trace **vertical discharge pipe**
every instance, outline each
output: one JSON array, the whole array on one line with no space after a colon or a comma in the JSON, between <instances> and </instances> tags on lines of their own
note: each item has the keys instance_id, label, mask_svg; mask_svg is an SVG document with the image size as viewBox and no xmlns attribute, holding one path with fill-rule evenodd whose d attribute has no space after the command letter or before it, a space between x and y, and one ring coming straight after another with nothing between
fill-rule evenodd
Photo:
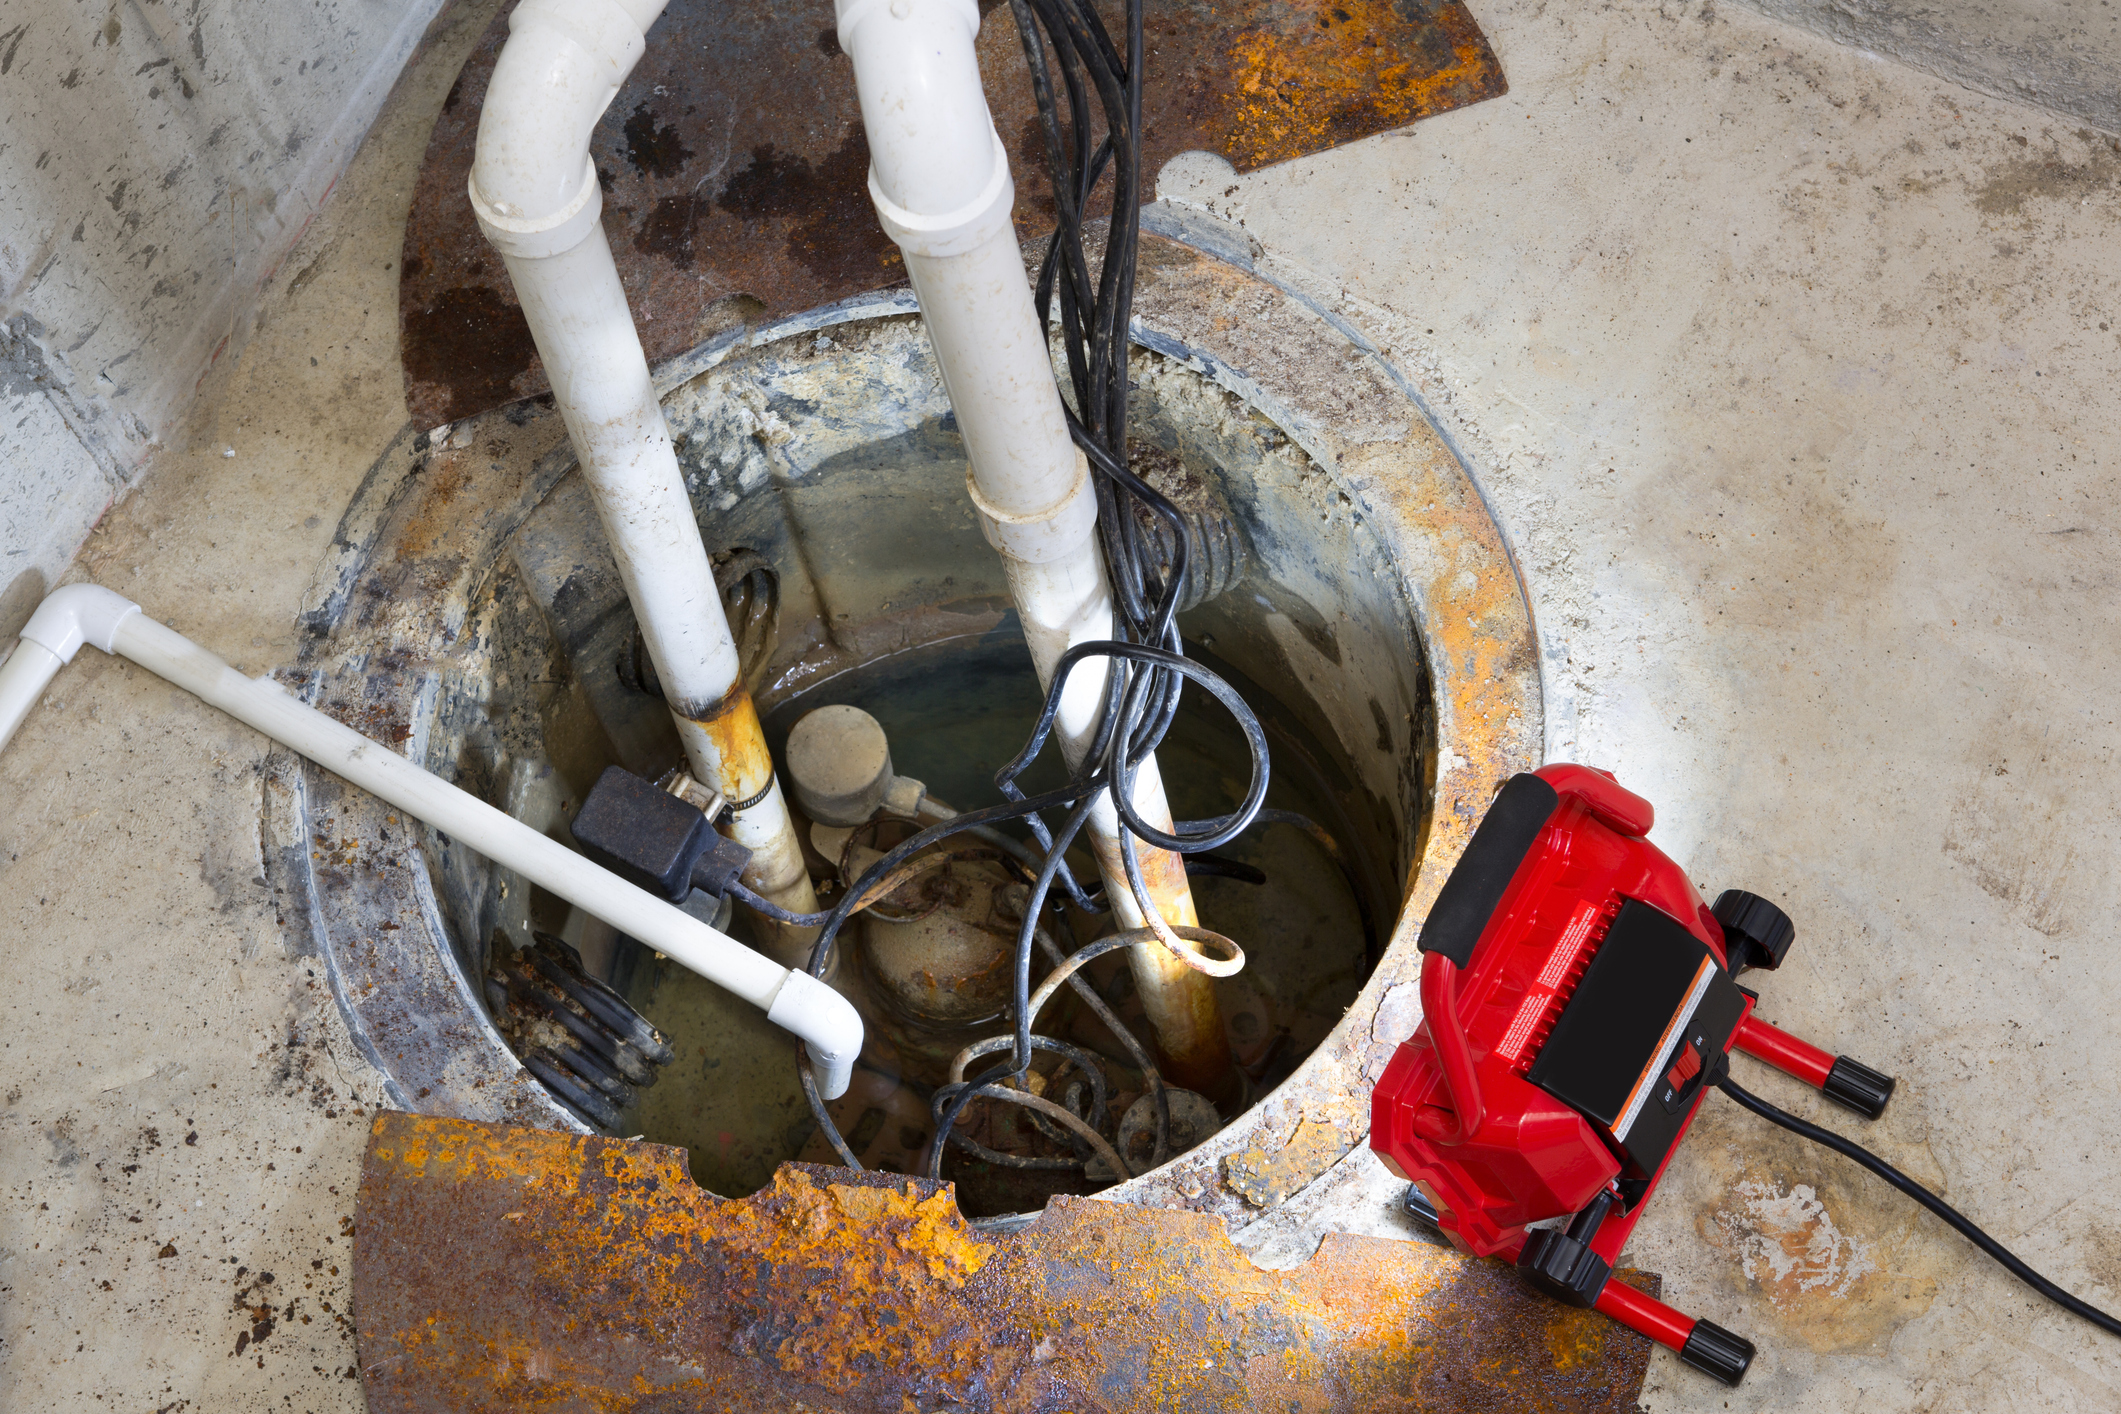
<instances>
[{"instance_id":1,"label":"vertical discharge pipe","mask_svg":"<svg viewBox=\"0 0 2121 1414\"><path fill-rule=\"evenodd\" d=\"M974 48L980 21L976 0L837 0L838 40L853 62L871 163L868 187L883 227L901 249L970 458L968 488L987 538L1000 554L1041 683L1050 688L1055 662L1075 643L1113 638L1113 601L1095 530L1096 502L1085 457L1073 446L1012 223L1013 179L987 105ZM1233 1084L1232 1064L1211 980L1151 942L1130 950L1131 967L1172 1081L1223 1099ZM1099 725L1110 662L1093 658L1074 670L1063 692L1055 728L1070 767L1079 764ZM1087 828L1120 928L1145 926L1120 862L1118 813L1108 795L1095 807ZM1152 901L1169 925L1198 927L1198 917L1180 856L1140 844L1140 860ZM1168 831L1173 818L1153 756L1137 772L1132 804L1146 821Z\"/></svg>"},{"instance_id":2,"label":"vertical discharge pipe","mask_svg":"<svg viewBox=\"0 0 2121 1414\"><path fill-rule=\"evenodd\" d=\"M504 260L545 367L694 774L732 802L732 837L754 853L745 883L789 912L815 913L816 898L750 695L741 682L736 649L646 361L601 222L601 190L587 146L596 123L645 49L645 34L668 0L525 0L510 14L510 31L484 101L468 194L482 230ZM801 962L817 931L755 920L780 960Z\"/></svg>"}]
</instances>

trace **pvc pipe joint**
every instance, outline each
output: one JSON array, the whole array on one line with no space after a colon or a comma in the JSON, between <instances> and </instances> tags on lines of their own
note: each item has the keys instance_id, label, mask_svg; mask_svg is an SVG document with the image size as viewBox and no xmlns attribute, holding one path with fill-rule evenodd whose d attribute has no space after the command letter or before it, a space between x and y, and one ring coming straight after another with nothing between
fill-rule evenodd
<instances>
[{"instance_id":1,"label":"pvc pipe joint","mask_svg":"<svg viewBox=\"0 0 2121 1414\"><path fill-rule=\"evenodd\" d=\"M934 217L974 207L993 182L995 165L1001 166L1006 184L1006 158L996 142L973 47L981 24L976 0L836 0L837 38L853 62L865 133L871 153L871 189L913 217Z\"/></svg>"},{"instance_id":2,"label":"pvc pipe joint","mask_svg":"<svg viewBox=\"0 0 2121 1414\"><path fill-rule=\"evenodd\" d=\"M62 587L46 597L21 631L21 639L40 645L64 663L70 662L84 642L108 653L115 652L116 635L126 619L141 612L138 605L99 585L81 583Z\"/></svg>"},{"instance_id":3,"label":"pvc pipe joint","mask_svg":"<svg viewBox=\"0 0 2121 1414\"><path fill-rule=\"evenodd\" d=\"M524 258L546 258L570 251L601 225L601 187L596 178L593 158L586 158L580 185L574 197L556 213L539 219L512 214L518 209L505 202L490 202L481 191L476 166L468 179L468 196L484 238L505 256Z\"/></svg>"},{"instance_id":4,"label":"pvc pipe joint","mask_svg":"<svg viewBox=\"0 0 2121 1414\"><path fill-rule=\"evenodd\" d=\"M832 987L802 971L790 970L766 1011L768 1021L802 1039L823 1099L835 1099L845 1094L851 1082L851 1072L864 1041L863 1023L851 1004Z\"/></svg>"},{"instance_id":5,"label":"pvc pipe joint","mask_svg":"<svg viewBox=\"0 0 2121 1414\"><path fill-rule=\"evenodd\" d=\"M865 131L873 155L867 185L881 225L903 252L972 463L967 485L985 537L1003 556L1032 565L1070 559L1094 533L1096 503L1087 464L1070 440L1011 220L1015 192L1006 150L992 123L974 49L980 17L974 0L839 0L838 35L854 62Z\"/></svg>"},{"instance_id":6,"label":"pvc pipe joint","mask_svg":"<svg viewBox=\"0 0 2121 1414\"><path fill-rule=\"evenodd\" d=\"M971 200L956 209L928 215L897 204L887 192L873 160L867 178L867 187L884 230L906 254L933 259L965 254L1004 232L1014 232L1012 219L1014 186L1006 151L989 118L987 123L991 168L986 183Z\"/></svg>"},{"instance_id":7,"label":"pvc pipe joint","mask_svg":"<svg viewBox=\"0 0 2121 1414\"><path fill-rule=\"evenodd\" d=\"M601 191L587 147L593 128L645 51L645 32L664 6L657 0L523 0L510 15L510 34L488 88L468 194L483 233L506 256L541 259L570 251L600 227Z\"/></svg>"},{"instance_id":8,"label":"pvc pipe joint","mask_svg":"<svg viewBox=\"0 0 2121 1414\"><path fill-rule=\"evenodd\" d=\"M1067 491L1043 509L1027 512L1012 512L995 505L981 492L976 469L967 471L967 492L974 505L984 537L1002 555L1028 565L1048 565L1076 554L1094 533L1097 505L1087 460L1079 450L1075 454L1075 478Z\"/></svg>"}]
</instances>

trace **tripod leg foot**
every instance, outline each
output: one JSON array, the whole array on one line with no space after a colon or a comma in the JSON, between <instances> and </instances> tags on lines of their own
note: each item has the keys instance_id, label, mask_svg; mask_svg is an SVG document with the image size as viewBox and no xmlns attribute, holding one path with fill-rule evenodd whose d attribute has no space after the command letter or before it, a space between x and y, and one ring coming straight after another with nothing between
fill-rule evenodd
<instances>
[{"instance_id":1,"label":"tripod leg foot","mask_svg":"<svg viewBox=\"0 0 2121 1414\"><path fill-rule=\"evenodd\" d=\"M1679 1355L1684 1362L1729 1386L1735 1387L1741 1382L1756 1353L1756 1348L1750 1341L1706 1320L1696 1320Z\"/></svg>"},{"instance_id":2,"label":"tripod leg foot","mask_svg":"<svg viewBox=\"0 0 2121 1414\"><path fill-rule=\"evenodd\" d=\"M1826 1081L1820 1088L1825 1096L1871 1120L1877 1119L1883 1112L1895 1089L1896 1081L1846 1056L1840 1056L1835 1059Z\"/></svg>"},{"instance_id":3,"label":"tripod leg foot","mask_svg":"<svg viewBox=\"0 0 2121 1414\"><path fill-rule=\"evenodd\" d=\"M1751 1342L1709 1321L1693 1319L1657 1300L1619 1282L1609 1281L1593 1306L1597 1311L1675 1351L1683 1361L1729 1386L1739 1385L1757 1351Z\"/></svg>"},{"instance_id":4,"label":"tripod leg foot","mask_svg":"<svg viewBox=\"0 0 2121 1414\"><path fill-rule=\"evenodd\" d=\"M1749 1014L1740 1026L1734 1040L1735 1047L1820 1090L1828 1098L1871 1120L1880 1117L1891 1097L1896 1081L1846 1056L1834 1056Z\"/></svg>"}]
</instances>

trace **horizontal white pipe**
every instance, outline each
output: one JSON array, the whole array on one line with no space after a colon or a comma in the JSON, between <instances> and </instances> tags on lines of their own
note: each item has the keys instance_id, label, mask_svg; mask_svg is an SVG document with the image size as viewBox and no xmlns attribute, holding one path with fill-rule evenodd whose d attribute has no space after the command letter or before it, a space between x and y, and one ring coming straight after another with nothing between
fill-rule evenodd
<instances>
[{"instance_id":1,"label":"horizontal white pipe","mask_svg":"<svg viewBox=\"0 0 2121 1414\"><path fill-rule=\"evenodd\" d=\"M4 749L7 740L36 703L65 660L41 644L24 638L0 667L0 749Z\"/></svg>"},{"instance_id":2,"label":"horizontal white pipe","mask_svg":"<svg viewBox=\"0 0 2121 1414\"><path fill-rule=\"evenodd\" d=\"M267 679L248 679L219 658L144 614L131 601L98 586L82 584L61 588L45 600L23 631L21 644L0 671L0 751L5 746L56 671L84 642L130 659L359 787L646 944L759 1008L775 1023L803 1040L826 1098L844 1094L863 1038L862 1021L844 997L806 974L780 966L677 908L641 890L532 828L301 702Z\"/></svg>"},{"instance_id":3,"label":"horizontal white pipe","mask_svg":"<svg viewBox=\"0 0 2121 1414\"><path fill-rule=\"evenodd\" d=\"M741 665L640 341L600 221L601 191L587 148L594 126L645 49L645 34L665 0L524 0L510 15L510 30L484 101L468 193L482 229L504 259L583 470L692 771L733 804L732 837L752 851L746 884L793 912L815 912L816 902L794 827L748 704L735 713ZM763 929L790 959L807 952L809 934L768 923Z\"/></svg>"}]
</instances>

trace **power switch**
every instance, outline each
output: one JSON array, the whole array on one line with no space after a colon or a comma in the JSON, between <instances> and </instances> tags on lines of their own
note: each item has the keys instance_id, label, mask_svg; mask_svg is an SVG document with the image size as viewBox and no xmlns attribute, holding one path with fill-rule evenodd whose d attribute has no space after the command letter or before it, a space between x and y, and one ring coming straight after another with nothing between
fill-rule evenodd
<instances>
[{"instance_id":1,"label":"power switch","mask_svg":"<svg viewBox=\"0 0 2121 1414\"><path fill-rule=\"evenodd\" d=\"M1694 1044L1688 1043L1682 1049L1676 1061L1667 1074L1666 1081L1671 1090L1683 1092L1691 1082L1702 1070L1702 1057Z\"/></svg>"}]
</instances>

